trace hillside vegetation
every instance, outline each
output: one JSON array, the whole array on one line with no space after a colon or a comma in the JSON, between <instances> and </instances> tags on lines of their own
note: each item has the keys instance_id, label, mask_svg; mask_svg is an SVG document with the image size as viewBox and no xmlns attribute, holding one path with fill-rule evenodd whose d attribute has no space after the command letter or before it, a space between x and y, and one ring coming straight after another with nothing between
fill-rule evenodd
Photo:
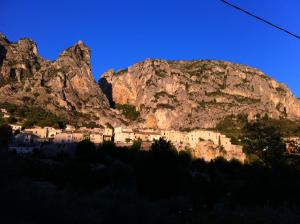
<instances>
[{"instance_id":1,"label":"hillside vegetation","mask_svg":"<svg viewBox=\"0 0 300 224\"><path fill-rule=\"evenodd\" d=\"M0 103L0 108L3 108L7 110L10 115L10 118L6 119L2 119L1 123L12 123L21 122L23 127L26 128L32 127L36 125L37 126L46 127L44 126L59 128L64 128L67 122L67 120L54 114L39 107L22 105L17 105L6 103L2 103L1 105Z\"/></svg>"}]
</instances>

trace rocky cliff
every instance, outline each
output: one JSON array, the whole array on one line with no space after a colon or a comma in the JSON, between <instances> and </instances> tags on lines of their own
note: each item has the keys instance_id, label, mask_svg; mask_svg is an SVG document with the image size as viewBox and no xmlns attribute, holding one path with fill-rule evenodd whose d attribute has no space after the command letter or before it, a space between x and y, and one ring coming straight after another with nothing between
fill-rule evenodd
<instances>
[{"instance_id":1,"label":"rocky cliff","mask_svg":"<svg viewBox=\"0 0 300 224\"><path fill-rule=\"evenodd\" d=\"M275 81L257 69L242 65L221 61L200 60L190 61L177 61L155 60L148 59L116 73L112 69L104 74L99 82L100 86L107 95L110 100L111 105L115 104L130 104L135 106L140 112L143 121L139 124L147 128L177 129L210 128L214 127L218 122L228 115L244 113L248 115L249 119L253 119L258 113L263 117L266 113L269 117L276 118L285 118L293 120L300 118L300 100L294 97L290 90L283 84Z\"/></svg>"},{"instance_id":2,"label":"rocky cliff","mask_svg":"<svg viewBox=\"0 0 300 224\"><path fill-rule=\"evenodd\" d=\"M300 100L294 97L290 90L283 84L277 82L255 68L222 61L210 61L206 60L188 61L145 60L119 72L109 71L104 74L99 82L101 89L96 83L91 72L90 63L90 50L81 40L73 46L63 51L55 61L49 61L39 56L36 44L31 39L22 39L15 43L10 42L4 35L0 34L0 103L7 102L15 104L21 104L39 106L56 114L64 116L70 120L75 119L90 121L95 121L100 124L109 123L113 125L125 124L150 128L177 129L212 128L221 120L228 115L244 113L252 120L258 113L262 116L266 114L273 118L284 118L295 120L300 118ZM119 111L112 108L116 104L130 104L140 111L140 117L133 122L123 117ZM132 114L131 107L126 106L126 113Z\"/></svg>"},{"instance_id":3,"label":"rocky cliff","mask_svg":"<svg viewBox=\"0 0 300 224\"><path fill-rule=\"evenodd\" d=\"M95 81L91 72L90 63L90 50L81 40L73 46L63 51L55 61L46 60L39 56L36 44L31 39L22 39L15 43L8 41L4 35L0 35L0 102L8 102L18 104L36 105L60 115L66 116L70 119L75 119L75 115L80 118L84 117L102 124L107 122L116 123L120 122L115 117L109 106L109 102Z\"/></svg>"}]
</instances>

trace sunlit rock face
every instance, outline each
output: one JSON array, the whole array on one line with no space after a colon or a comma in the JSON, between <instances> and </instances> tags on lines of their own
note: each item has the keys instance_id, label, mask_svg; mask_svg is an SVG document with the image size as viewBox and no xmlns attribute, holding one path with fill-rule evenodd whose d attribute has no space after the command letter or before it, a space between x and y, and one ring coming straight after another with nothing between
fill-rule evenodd
<instances>
[{"instance_id":1,"label":"sunlit rock face","mask_svg":"<svg viewBox=\"0 0 300 224\"><path fill-rule=\"evenodd\" d=\"M18 104L37 105L57 114L72 118L76 114L102 124L108 123L116 125L124 124L148 128L177 129L213 128L221 120L228 115L244 113L251 119L255 118L257 114L264 115L274 118L287 118L293 120L300 119L300 102L284 84L275 81L257 69L242 65L221 61L196 60L192 61L172 61L147 59L116 73L112 70L107 71L100 80L98 86L93 77L90 65L90 50L81 40L62 52L56 60L50 61L42 58L38 53L38 49L34 41L25 38L14 43L9 41L4 35L0 34L0 102L8 102ZM112 109L116 104L130 104L140 111L140 118L134 121L124 118L119 111Z\"/></svg>"},{"instance_id":2,"label":"sunlit rock face","mask_svg":"<svg viewBox=\"0 0 300 224\"><path fill-rule=\"evenodd\" d=\"M103 90L108 93L113 103L122 104L130 104L139 109L143 120L142 126L146 127L166 129L205 128L212 128L221 120L228 115L244 113L248 115L249 119L253 119L259 113L262 117L267 113L269 117L276 118L287 118L292 120L300 118L300 102L284 84L275 81L257 69L246 66L223 61L198 60L192 61L172 61L147 59L116 73L111 70L104 74L99 83Z\"/></svg>"},{"instance_id":3,"label":"sunlit rock face","mask_svg":"<svg viewBox=\"0 0 300 224\"><path fill-rule=\"evenodd\" d=\"M110 108L108 100L95 81L91 72L90 61L90 50L81 40L73 46L63 51L55 61L46 60L39 56L36 44L31 39L22 39L15 43L8 41L4 35L0 35L0 102L6 102L40 106L57 114L68 116L71 118L79 112L94 121L104 123L111 121L115 122L114 116Z\"/></svg>"}]
</instances>

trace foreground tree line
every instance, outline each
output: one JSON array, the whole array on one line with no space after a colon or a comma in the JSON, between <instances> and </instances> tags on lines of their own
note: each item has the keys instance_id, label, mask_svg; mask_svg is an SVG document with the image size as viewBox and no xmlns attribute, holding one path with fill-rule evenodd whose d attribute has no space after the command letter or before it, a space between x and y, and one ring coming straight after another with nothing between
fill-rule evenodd
<instances>
[{"instance_id":1,"label":"foreground tree line","mask_svg":"<svg viewBox=\"0 0 300 224\"><path fill-rule=\"evenodd\" d=\"M96 146L87 140L80 142L73 154L62 152L52 157L47 156L37 150L33 155L20 157L6 150L3 138L0 155L0 192L1 220L19 223L164 223L299 223L300 219L299 211L300 207L300 162L294 158L293 163L287 162L282 152L281 137L272 131L263 128L262 124L253 124L250 130L254 133L246 138L249 145L248 150L260 148L259 152L267 152L260 159L243 165L237 161L226 162L222 157L208 163L200 159L193 159L189 151L177 152L172 144L162 139L154 142L149 151L140 151L140 142L135 142L131 148L117 147L113 142L104 142L101 146ZM268 146L268 151L262 150Z\"/></svg>"}]
</instances>

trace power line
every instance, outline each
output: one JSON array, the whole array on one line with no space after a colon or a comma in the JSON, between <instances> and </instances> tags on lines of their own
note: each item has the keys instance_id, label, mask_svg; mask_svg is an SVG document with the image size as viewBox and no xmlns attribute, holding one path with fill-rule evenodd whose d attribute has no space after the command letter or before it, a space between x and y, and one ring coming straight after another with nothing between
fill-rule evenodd
<instances>
[{"instance_id":1,"label":"power line","mask_svg":"<svg viewBox=\"0 0 300 224\"><path fill-rule=\"evenodd\" d=\"M300 39L300 36L293 33L287 30L272 23L260 17L255 15L250 12L243 9L235 5L224 0L219 0L222 2L236 9L245 13L250 16L255 18L269 25L286 33L296 38Z\"/></svg>"}]
</instances>

